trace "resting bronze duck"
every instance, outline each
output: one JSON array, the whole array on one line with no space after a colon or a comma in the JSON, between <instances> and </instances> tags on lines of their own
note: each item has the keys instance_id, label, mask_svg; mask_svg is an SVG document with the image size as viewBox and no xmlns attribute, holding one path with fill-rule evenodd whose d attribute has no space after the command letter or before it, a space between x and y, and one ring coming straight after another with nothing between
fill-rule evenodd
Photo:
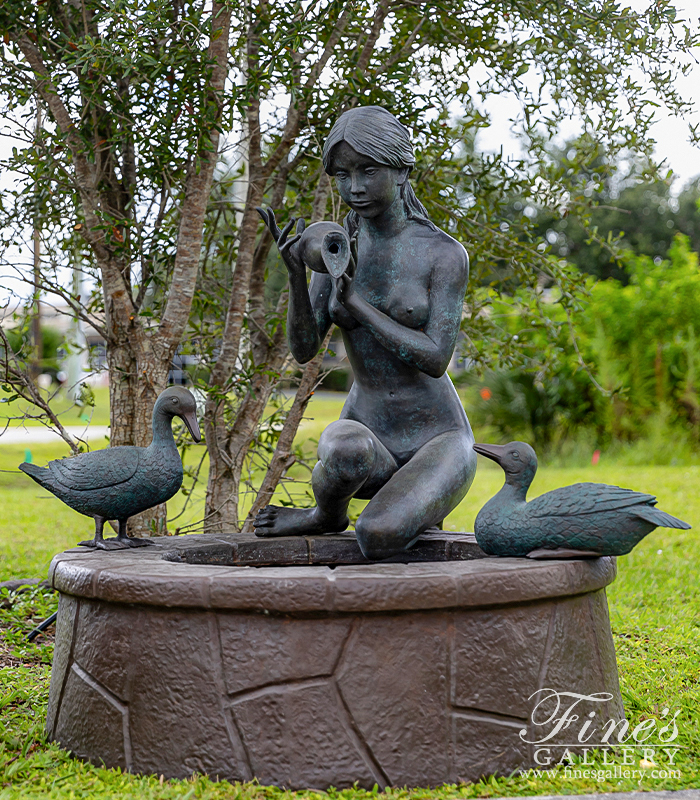
<instances>
[{"instance_id":1,"label":"resting bronze duck","mask_svg":"<svg viewBox=\"0 0 700 800\"><path fill-rule=\"evenodd\" d=\"M127 537L127 521L130 517L168 500L181 488L183 477L183 466L172 434L172 420L176 415L183 420L194 440L198 443L201 439L196 413L196 400L186 388L175 386L164 390L156 400L153 411L153 439L149 447L117 446L49 462L48 467L43 468L31 463L22 463L19 468L69 506L80 513L94 518L96 526L94 540L80 542L80 545L107 550L150 545L150 540ZM116 519L119 524L117 539L103 539L103 528L106 521Z\"/></svg>"},{"instance_id":2,"label":"resting bronze duck","mask_svg":"<svg viewBox=\"0 0 700 800\"><path fill-rule=\"evenodd\" d=\"M534 449L523 442L512 442L506 445L473 444L474 451L497 462L505 471L506 480L502 489L480 510L475 522L475 534L478 544L487 554L503 556L528 556L532 558L559 558L627 554L643 538L657 527L689 529L690 525L655 507L657 501L655 496L604 484L592 483L579 483L549 492L528 503L525 497L537 471L537 458Z\"/></svg>"}]
</instances>

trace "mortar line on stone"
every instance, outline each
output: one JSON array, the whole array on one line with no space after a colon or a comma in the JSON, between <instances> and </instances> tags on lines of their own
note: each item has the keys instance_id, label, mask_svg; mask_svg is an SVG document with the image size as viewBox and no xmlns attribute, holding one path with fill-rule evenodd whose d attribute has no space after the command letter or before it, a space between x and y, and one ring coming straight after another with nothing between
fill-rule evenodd
<instances>
[{"instance_id":1,"label":"mortar line on stone","mask_svg":"<svg viewBox=\"0 0 700 800\"><path fill-rule=\"evenodd\" d=\"M75 660L70 668L80 679L101 696L121 714L122 718L122 724L124 755L126 764L126 770L130 773L132 768L130 733L129 726L129 713L128 704L122 701L110 690L78 664Z\"/></svg>"},{"instance_id":2,"label":"mortar line on stone","mask_svg":"<svg viewBox=\"0 0 700 800\"><path fill-rule=\"evenodd\" d=\"M592 604L594 595L600 590L596 590L598 591L590 593L587 597L587 608L594 635L595 647L598 667L600 671L600 677L604 680L605 674L598 641L597 630Z\"/></svg>"},{"instance_id":3,"label":"mortar line on stone","mask_svg":"<svg viewBox=\"0 0 700 800\"><path fill-rule=\"evenodd\" d=\"M450 736L450 745L453 754L457 752L457 715L451 712L449 714ZM453 762L451 763L450 768L452 771L450 775L450 781L461 784L462 780L459 774L459 768L453 755Z\"/></svg>"},{"instance_id":4,"label":"mortar line on stone","mask_svg":"<svg viewBox=\"0 0 700 800\"><path fill-rule=\"evenodd\" d=\"M446 699L446 708L450 717L449 766L449 780L454 781L456 774L456 734L455 715L449 712L455 706L454 701L456 694L456 660L454 656L455 638L455 611L447 612L446 645L446 670L447 674Z\"/></svg>"},{"instance_id":5,"label":"mortar line on stone","mask_svg":"<svg viewBox=\"0 0 700 800\"><path fill-rule=\"evenodd\" d=\"M353 740L378 785L382 788L390 786L391 782L356 723L352 715L341 690L334 676L329 682L337 698L340 715L350 739Z\"/></svg>"},{"instance_id":6,"label":"mortar line on stone","mask_svg":"<svg viewBox=\"0 0 700 800\"><path fill-rule=\"evenodd\" d=\"M73 627L67 660L55 713L54 717L53 726L50 736L53 740L58 725L58 722L62 707L65 689L69 673L72 667L73 661L75 644L77 633L79 614L82 602L79 598L75 598L76 602L75 614L73 622Z\"/></svg>"},{"instance_id":7,"label":"mortar line on stone","mask_svg":"<svg viewBox=\"0 0 700 800\"><path fill-rule=\"evenodd\" d=\"M357 617L353 617L350 621L346 635L339 649L338 655L330 673L331 676L335 675L341 664L341 662L344 656L347 645L355 629L357 621Z\"/></svg>"},{"instance_id":8,"label":"mortar line on stone","mask_svg":"<svg viewBox=\"0 0 700 800\"><path fill-rule=\"evenodd\" d=\"M123 692L125 698L124 702L128 705L130 700L133 696L134 683L137 682L138 666L138 660L130 657L127 661L126 676ZM129 653L135 652L138 648L138 627L131 624L129 632ZM131 737L130 724L130 716L129 719L129 742Z\"/></svg>"},{"instance_id":9,"label":"mortar line on stone","mask_svg":"<svg viewBox=\"0 0 700 800\"><path fill-rule=\"evenodd\" d=\"M202 598L204 603L204 607L209 611L212 611L211 600L211 587L212 583L215 579L214 575L203 579L200 584L202 593Z\"/></svg>"},{"instance_id":10,"label":"mortar line on stone","mask_svg":"<svg viewBox=\"0 0 700 800\"><path fill-rule=\"evenodd\" d=\"M215 678L221 703L222 714L233 752L238 758L242 753L247 775L246 780L252 780L253 776L252 766L250 762L250 757L237 724L230 704L225 703L227 696L227 691L224 668L225 663L219 616L214 611L208 612L210 629L210 642L215 636L215 641L218 642L218 649L219 653L218 668L215 668ZM212 646L216 646L213 641Z\"/></svg>"},{"instance_id":11,"label":"mortar line on stone","mask_svg":"<svg viewBox=\"0 0 700 800\"><path fill-rule=\"evenodd\" d=\"M246 689L228 694L228 698L231 706L237 705L249 699L257 699L268 694L279 687L293 687L297 685L301 688L309 686L325 685L328 679L332 678L332 673L323 673L325 674L269 682L261 686L258 686L253 689Z\"/></svg>"},{"instance_id":12,"label":"mortar line on stone","mask_svg":"<svg viewBox=\"0 0 700 800\"><path fill-rule=\"evenodd\" d=\"M251 779L255 779L255 773L252 766L252 762L247 745L235 713L234 706L233 704L229 704L227 708L229 716L233 720L233 724L238 734L245 755L246 763Z\"/></svg>"},{"instance_id":13,"label":"mortar line on stone","mask_svg":"<svg viewBox=\"0 0 700 800\"><path fill-rule=\"evenodd\" d=\"M551 650L552 650L558 603L554 603L551 611L544 651L538 675L537 686L538 691L543 688L543 684L547 671L551 657ZM535 745L529 742L527 746L528 754L528 758L532 764L535 759Z\"/></svg>"},{"instance_id":14,"label":"mortar line on stone","mask_svg":"<svg viewBox=\"0 0 700 800\"><path fill-rule=\"evenodd\" d=\"M93 571L91 579L91 592L93 598L97 598L97 584L103 568L100 568Z\"/></svg>"},{"instance_id":15,"label":"mortar line on stone","mask_svg":"<svg viewBox=\"0 0 700 800\"><path fill-rule=\"evenodd\" d=\"M595 648L599 672L601 680L606 689L605 682L606 672L602 660L598 638L598 629L593 612L593 599L594 595L601 591L605 594L605 604L607 608L607 597L604 589L589 593L587 606L589 615L591 621L593 637L595 644ZM613 719L612 710L610 706L610 701L606 701L605 705L608 719ZM609 619L608 621L608 628L610 628Z\"/></svg>"},{"instance_id":16,"label":"mortar line on stone","mask_svg":"<svg viewBox=\"0 0 700 800\"><path fill-rule=\"evenodd\" d=\"M75 660L72 665L73 671L85 682L98 692L116 708L122 713L128 707L128 703L122 700L113 692L84 668Z\"/></svg>"},{"instance_id":17,"label":"mortar line on stone","mask_svg":"<svg viewBox=\"0 0 700 800\"><path fill-rule=\"evenodd\" d=\"M537 686L538 690L542 689L547 670L551 656L551 652L553 645L554 634L555 626L558 604L555 603L552 608L548 628L546 641L538 676Z\"/></svg>"},{"instance_id":18,"label":"mortar line on stone","mask_svg":"<svg viewBox=\"0 0 700 800\"><path fill-rule=\"evenodd\" d=\"M132 771L132 751L130 731L130 714L128 705L126 705L122 714L123 724L123 735L124 753L127 773Z\"/></svg>"},{"instance_id":19,"label":"mortar line on stone","mask_svg":"<svg viewBox=\"0 0 700 800\"><path fill-rule=\"evenodd\" d=\"M455 702L456 694L456 659L454 658L455 636L455 623L454 619L455 611L449 612L449 619L447 627L447 651L449 682L448 706L453 707L457 707Z\"/></svg>"},{"instance_id":20,"label":"mortar line on stone","mask_svg":"<svg viewBox=\"0 0 700 800\"><path fill-rule=\"evenodd\" d=\"M459 717L476 721L488 721L497 724L520 728L528 722L527 718L508 715L497 712L490 711L486 711L472 707L466 707L452 706L452 717Z\"/></svg>"}]
</instances>

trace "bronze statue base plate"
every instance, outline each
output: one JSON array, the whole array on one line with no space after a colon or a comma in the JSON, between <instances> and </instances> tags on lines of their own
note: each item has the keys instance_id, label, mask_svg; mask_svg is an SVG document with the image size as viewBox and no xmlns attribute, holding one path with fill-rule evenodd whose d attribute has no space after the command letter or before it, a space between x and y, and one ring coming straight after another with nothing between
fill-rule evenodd
<instances>
[{"instance_id":1,"label":"bronze statue base plate","mask_svg":"<svg viewBox=\"0 0 700 800\"><path fill-rule=\"evenodd\" d=\"M271 538L258 537L253 534L209 537L202 543L187 542L185 547L178 545L183 539L192 540L192 536L169 539L174 543L174 547L163 554L163 560L193 564L216 564L230 566L266 566L337 565L460 561L488 557L477 544L473 533L452 533L434 530L422 534L410 550L380 562L371 562L363 556L356 538L352 532L337 534Z\"/></svg>"}]
</instances>

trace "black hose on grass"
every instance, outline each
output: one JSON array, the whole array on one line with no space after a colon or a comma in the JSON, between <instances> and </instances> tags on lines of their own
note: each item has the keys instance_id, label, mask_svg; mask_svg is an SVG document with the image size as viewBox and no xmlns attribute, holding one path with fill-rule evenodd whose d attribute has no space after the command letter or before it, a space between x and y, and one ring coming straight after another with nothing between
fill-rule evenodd
<instances>
[{"instance_id":1,"label":"black hose on grass","mask_svg":"<svg viewBox=\"0 0 700 800\"><path fill-rule=\"evenodd\" d=\"M27 635L27 640L30 642L34 640L38 635L47 629L51 625L55 622L57 617L58 611L56 611L50 616L42 622L33 630Z\"/></svg>"}]
</instances>

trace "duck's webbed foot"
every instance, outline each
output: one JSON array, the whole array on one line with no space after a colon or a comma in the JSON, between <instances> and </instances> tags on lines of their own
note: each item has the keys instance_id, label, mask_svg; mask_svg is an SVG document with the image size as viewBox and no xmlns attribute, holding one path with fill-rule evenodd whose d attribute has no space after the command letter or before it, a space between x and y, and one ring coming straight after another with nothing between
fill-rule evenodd
<instances>
[{"instance_id":1,"label":"duck's webbed foot","mask_svg":"<svg viewBox=\"0 0 700 800\"><path fill-rule=\"evenodd\" d=\"M103 539L95 543L95 548L103 550L122 550L128 548L123 544L116 538L111 538L109 539Z\"/></svg>"},{"instance_id":2,"label":"duck's webbed foot","mask_svg":"<svg viewBox=\"0 0 700 800\"><path fill-rule=\"evenodd\" d=\"M297 508L273 506L265 506L257 515L253 523L256 536L261 537L277 537L310 535L341 532L347 528L349 520L345 514L338 518L322 515L318 507L310 508Z\"/></svg>"},{"instance_id":3,"label":"duck's webbed foot","mask_svg":"<svg viewBox=\"0 0 700 800\"><path fill-rule=\"evenodd\" d=\"M127 546L119 542L116 538L106 539L106 540L101 537L90 540L80 541L77 546L81 546L94 549L107 550L117 550L126 549Z\"/></svg>"},{"instance_id":4,"label":"duck's webbed foot","mask_svg":"<svg viewBox=\"0 0 700 800\"><path fill-rule=\"evenodd\" d=\"M145 539L133 537L129 537L121 538L117 537L116 541L120 542L124 547L131 548L141 547L146 546L150 546L154 544L154 542L148 539Z\"/></svg>"},{"instance_id":5,"label":"duck's webbed foot","mask_svg":"<svg viewBox=\"0 0 700 800\"><path fill-rule=\"evenodd\" d=\"M95 516L96 528L94 540L89 540L81 541L78 545L90 548L104 550L117 550L126 549L127 546L122 543L115 538L105 540L103 537L103 530L106 518Z\"/></svg>"},{"instance_id":6,"label":"duck's webbed foot","mask_svg":"<svg viewBox=\"0 0 700 800\"><path fill-rule=\"evenodd\" d=\"M129 537L127 534L127 520L120 520L118 534L115 541L119 542L121 547L130 548L149 546L154 544L153 540L133 537Z\"/></svg>"}]
</instances>

